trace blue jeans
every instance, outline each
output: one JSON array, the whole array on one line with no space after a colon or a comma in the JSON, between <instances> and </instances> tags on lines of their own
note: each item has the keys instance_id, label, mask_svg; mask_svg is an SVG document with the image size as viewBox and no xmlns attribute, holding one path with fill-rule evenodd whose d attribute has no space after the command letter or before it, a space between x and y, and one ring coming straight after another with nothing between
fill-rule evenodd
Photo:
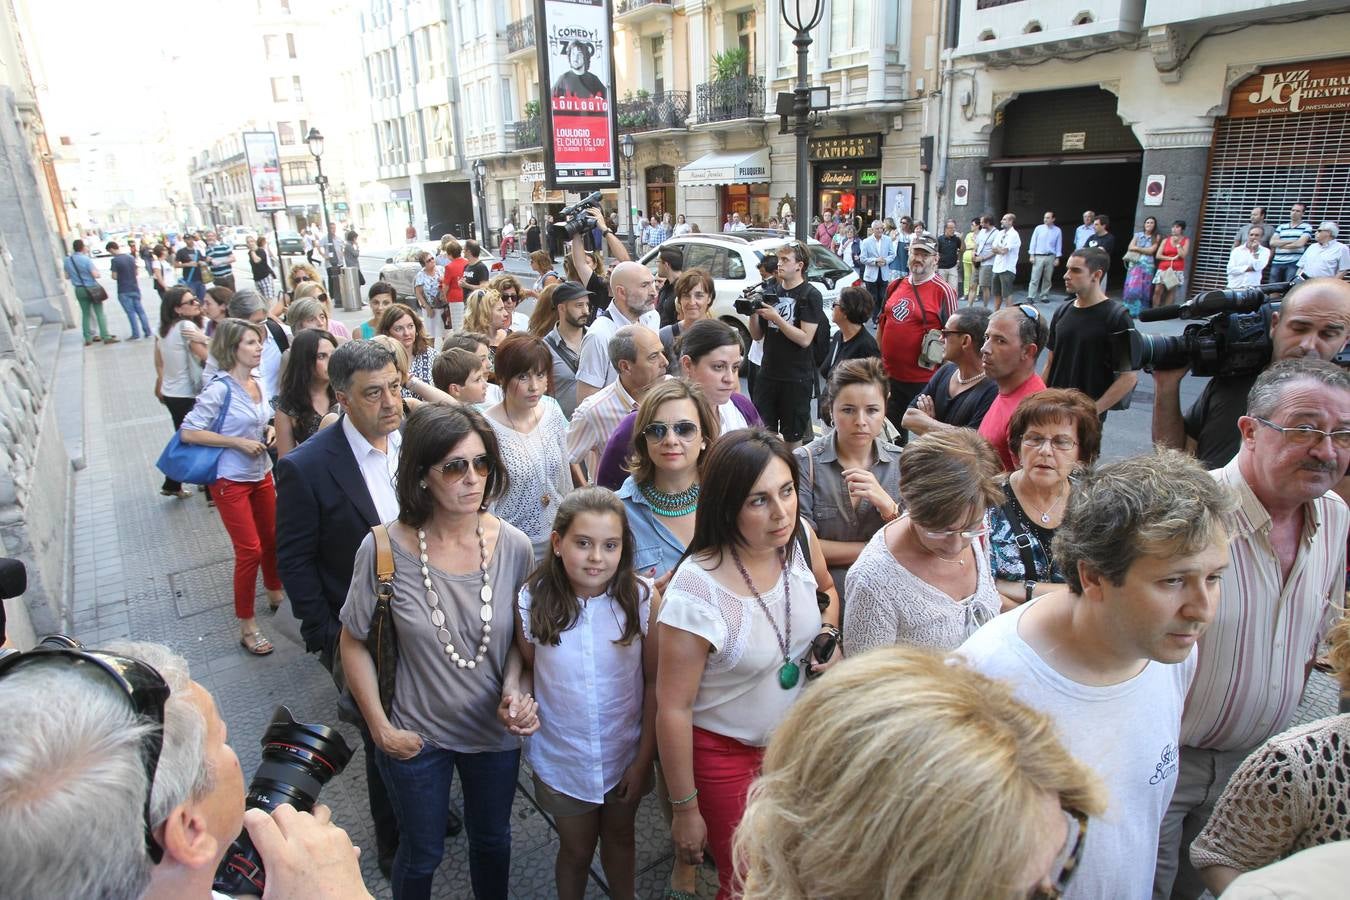
<instances>
[{"instance_id":1,"label":"blue jeans","mask_svg":"<svg viewBox=\"0 0 1350 900\"><path fill-rule=\"evenodd\" d=\"M459 753L426 745L416 757L401 761L377 750L377 763L388 790L399 823L399 846L394 861L391 883L395 900L422 900L430 897L434 874L443 857L453 771L459 770L464 798L464 819L469 845L469 864L472 888L475 900L503 900L507 898L511 843L510 818L520 760L520 749L482 753Z\"/></svg>"},{"instance_id":2,"label":"blue jeans","mask_svg":"<svg viewBox=\"0 0 1350 900\"><path fill-rule=\"evenodd\" d=\"M150 326L141 299L140 292L126 292L118 291L118 299L131 325L133 339L150 336Z\"/></svg>"},{"instance_id":3,"label":"blue jeans","mask_svg":"<svg viewBox=\"0 0 1350 900\"><path fill-rule=\"evenodd\" d=\"M1292 281L1297 272L1297 262L1293 263L1281 264L1272 263L1269 269L1269 273L1266 283L1280 283Z\"/></svg>"}]
</instances>

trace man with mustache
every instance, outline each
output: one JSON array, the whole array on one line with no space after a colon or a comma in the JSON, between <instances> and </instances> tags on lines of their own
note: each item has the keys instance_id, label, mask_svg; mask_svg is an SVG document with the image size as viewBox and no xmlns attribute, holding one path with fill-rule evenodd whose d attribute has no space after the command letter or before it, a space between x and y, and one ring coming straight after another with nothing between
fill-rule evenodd
<instances>
[{"instance_id":1,"label":"man with mustache","mask_svg":"<svg viewBox=\"0 0 1350 900\"><path fill-rule=\"evenodd\" d=\"M1176 790L1162 824L1153 898L1198 898L1206 887L1188 861L1187 847L1204 825L1235 769L1253 750L1288 727L1298 705L1320 641L1339 616L1345 589L1346 551L1350 514L1344 501L1331 490L1350 466L1350 374L1330 362L1296 357L1275 364L1259 374L1249 396L1246 414L1238 419L1242 445L1235 460L1210 474L1238 496L1238 510L1227 519L1233 565L1222 575L1222 604L1199 646L1199 662L1182 721L1180 767Z\"/></svg>"}]
</instances>

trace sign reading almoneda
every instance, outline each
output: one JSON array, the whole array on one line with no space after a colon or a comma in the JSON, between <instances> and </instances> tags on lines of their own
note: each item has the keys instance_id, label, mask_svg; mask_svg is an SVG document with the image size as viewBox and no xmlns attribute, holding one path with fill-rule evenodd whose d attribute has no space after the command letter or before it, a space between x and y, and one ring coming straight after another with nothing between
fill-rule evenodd
<instances>
[{"instance_id":1,"label":"sign reading almoneda","mask_svg":"<svg viewBox=\"0 0 1350 900\"><path fill-rule=\"evenodd\" d=\"M542 107L546 183L550 189L576 190L618 187L617 112L615 102L611 0L539 0L536 6L536 41L542 85L548 88Z\"/></svg>"}]
</instances>

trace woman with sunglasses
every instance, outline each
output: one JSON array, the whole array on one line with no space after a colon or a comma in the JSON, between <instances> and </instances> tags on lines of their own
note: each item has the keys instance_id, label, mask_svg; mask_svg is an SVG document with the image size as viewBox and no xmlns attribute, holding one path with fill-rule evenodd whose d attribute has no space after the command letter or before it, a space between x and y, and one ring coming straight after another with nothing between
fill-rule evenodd
<instances>
[{"instance_id":1,"label":"woman with sunglasses","mask_svg":"<svg viewBox=\"0 0 1350 900\"><path fill-rule=\"evenodd\" d=\"M704 464L701 491L718 502L698 504L690 546L670 581L658 618L657 734L660 759L673 810L672 838L680 861L695 866L702 862L705 845L717 863L720 900L732 898L735 872L730 845L768 739L803 692L807 680L839 659L834 651L823 664L811 651L819 635L837 640L837 603L831 603L823 617L817 602L817 579L812 565L820 550L798 514L796 461L780 437L761 429L742 429L715 441Z\"/></svg>"},{"instance_id":2,"label":"woman with sunglasses","mask_svg":"<svg viewBox=\"0 0 1350 900\"><path fill-rule=\"evenodd\" d=\"M309 298L321 304L325 312L327 324L327 330L343 343L351 339L351 332L347 327L335 319L331 298L325 289L318 283L310 282L302 285L295 291L294 300Z\"/></svg>"},{"instance_id":3,"label":"woman with sunglasses","mask_svg":"<svg viewBox=\"0 0 1350 900\"><path fill-rule=\"evenodd\" d=\"M202 371L208 356L209 339L205 333L201 304L188 286L176 285L167 289L161 302L159 330L155 341L154 360L156 372L155 395L170 412L175 432L179 429L185 416L191 411L202 385ZM165 477L160 494L181 499L192 495L180 482Z\"/></svg>"},{"instance_id":4,"label":"woman with sunglasses","mask_svg":"<svg viewBox=\"0 0 1350 900\"><path fill-rule=\"evenodd\" d=\"M884 438L889 380L880 359L849 359L837 365L831 375L827 393L833 427L811 443L794 451L802 472L800 495L801 514L815 529L837 590L844 585L846 574L866 545L881 527L899 516L900 448Z\"/></svg>"},{"instance_id":5,"label":"woman with sunglasses","mask_svg":"<svg viewBox=\"0 0 1350 900\"><path fill-rule=\"evenodd\" d=\"M954 650L980 626L1000 613L1000 598L991 576L986 539L985 512L1002 498L997 478L1001 470L996 453L982 437L967 428L928 433L910 442L899 459L900 497L905 513L872 536L846 575L844 625L845 645L850 657L875 647L899 644L919 646L941 651Z\"/></svg>"},{"instance_id":6,"label":"woman with sunglasses","mask_svg":"<svg viewBox=\"0 0 1350 900\"><path fill-rule=\"evenodd\" d=\"M1002 597L1005 610L1065 583L1065 576L1051 554L1052 540L1068 506L1074 473L1095 462L1100 449L1101 423L1092 400L1078 390L1048 389L1027 397L1016 407L1009 425L1009 445L1019 467L1001 481L1002 496L988 513L991 565L997 589Z\"/></svg>"},{"instance_id":7,"label":"woman with sunglasses","mask_svg":"<svg viewBox=\"0 0 1350 900\"><path fill-rule=\"evenodd\" d=\"M769 743L736 839L736 857L744 872L743 900L885 897L889 900L984 900L991 898L1055 900L1064 896L1091 832L1089 817L1105 813L1106 796L1097 776L1064 748L1049 717L1019 701L1007 684L931 653L907 648L886 648L843 662L793 706Z\"/></svg>"},{"instance_id":8,"label":"woman with sunglasses","mask_svg":"<svg viewBox=\"0 0 1350 900\"><path fill-rule=\"evenodd\" d=\"M513 332L529 331L530 318L525 314L517 309L523 297L523 289L519 281L514 275L503 273L492 278L488 283L488 288L498 293L509 318L508 329Z\"/></svg>"},{"instance_id":9,"label":"woman with sunglasses","mask_svg":"<svg viewBox=\"0 0 1350 900\"><path fill-rule=\"evenodd\" d=\"M495 372L503 393L501 402L488 408L485 415L501 447L510 486L496 501L494 512L529 536L537 561L548 552L554 517L559 502L573 487L570 469L566 460L566 438L569 424L550 394L552 378L552 355L542 340L528 333L514 333L504 339L495 356Z\"/></svg>"},{"instance_id":10,"label":"woman with sunglasses","mask_svg":"<svg viewBox=\"0 0 1350 900\"><path fill-rule=\"evenodd\" d=\"M452 779L457 771L462 783L472 894L478 898L506 898L511 860L511 812L519 766L520 738L538 729L535 704L519 683L521 660L513 641L515 600L534 563L529 538L487 510L509 486L494 432L482 416L468 407L428 404L413 412L404 429L395 484L399 517L387 526L394 566L392 615L399 646L391 708L382 707L374 663L365 642L371 628L377 591L375 535L367 535L355 557L351 588L340 614L343 670L377 748L376 763L385 781L400 829L391 880L394 898L405 900L430 898L434 874L444 854Z\"/></svg>"}]
</instances>

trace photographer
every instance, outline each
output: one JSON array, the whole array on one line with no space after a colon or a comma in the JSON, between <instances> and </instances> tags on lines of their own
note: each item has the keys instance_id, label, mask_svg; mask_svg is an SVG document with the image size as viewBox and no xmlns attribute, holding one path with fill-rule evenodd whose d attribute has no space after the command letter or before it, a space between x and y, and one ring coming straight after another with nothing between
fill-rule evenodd
<instances>
[{"instance_id":1,"label":"photographer","mask_svg":"<svg viewBox=\"0 0 1350 900\"><path fill-rule=\"evenodd\" d=\"M577 279L592 295L591 309L595 311L607 309L610 304L610 290L604 279L596 270L595 266L589 256L582 235L578 235L570 241L570 257L577 273ZM603 246L597 247L602 253L615 259L619 263L630 260L629 253L623 243L613 232L603 216L595 215L596 229L603 234Z\"/></svg>"},{"instance_id":2,"label":"photographer","mask_svg":"<svg viewBox=\"0 0 1350 900\"><path fill-rule=\"evenodd\" d=\"M804 241L791 241L779 248L777 272L780 292L774 299L764 301L749 317L750 338L764 341L763 357L752 394L752 400L767 428L778 432L791 450L799 446L811 427L811 385L815 375L811 346L817 327L829 328L824 318L822 297L817 288L805 280L808 252Z\"/></svg>"},{"instance_id":3,"label":"photographer","mask_svg":"<svg viewBox=\"0 0 1350 900\"><path fill-rule=\"evenodd\" d=\"M8 724L0 743L0 884L9 900L44 900L51 897L168 900L209 900L215 871L242 827L246 827L266 867L268 900L369 898L358 864L358 854L344 830L331 823L329 810L320 803L310 815L281 804L270 817L258 809L245 812L245 785L235 751L225 742L226 728L210 693L190 678L186 661L160 644L122 642L104 651L126 659L111 662L128 678L122 685L100 665L63 653L12 663L0 679L0 703ZM162 720L163 741L155 759L148 758L146 737ZM162 717L140 712L146 696L162 689ZM161 683L139 684L139 677L156 673Z\"/></svg>"},{"instance_id":4,"label":"photographer","mask_svg":"<svg viewBox=\"0 0 1350 900\"><path fill-rule=\"evenodd\" d=\"M1211 379L1183 418L1180 403L1180 381L1188 368L1154 371L1155 395L1151 440L1169 447L1183 449L1195 455L1208 470L1222 467L1236 455L1241 439L1237 420L1246 413L1247 396L1259 373ZM1271 362L1304 357L1331 360L1341 351L1350 335L1350 283L1324 277L1302 282L1284 296L1280 311L1271 314Z\"/></svg>"}]
</instances>

